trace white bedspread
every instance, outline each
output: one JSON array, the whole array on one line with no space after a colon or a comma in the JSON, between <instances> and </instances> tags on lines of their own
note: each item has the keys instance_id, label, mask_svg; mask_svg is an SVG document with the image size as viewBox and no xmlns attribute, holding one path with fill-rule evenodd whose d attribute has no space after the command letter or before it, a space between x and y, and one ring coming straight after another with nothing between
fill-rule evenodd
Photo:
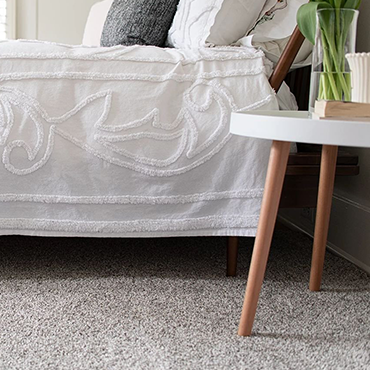
<instances>
[{"instance_id":1,"label":"white bedspread","mask_svg":"<svg viewBox=\"0 0 370 370\"><path fill-rule=\"evenodd\" d=\"M257 109L278 109L276 98L265 77L271 71L260 52L245 48L231 48L185 51L147 47L92 48L24 41L0 43L0 150L2 161L0 165L0 234L107 236L136 236L222 235L251 236L256 232L270 143L265 141L230 136L228 129L230 112Z\"/></svg>"}]
</instances>

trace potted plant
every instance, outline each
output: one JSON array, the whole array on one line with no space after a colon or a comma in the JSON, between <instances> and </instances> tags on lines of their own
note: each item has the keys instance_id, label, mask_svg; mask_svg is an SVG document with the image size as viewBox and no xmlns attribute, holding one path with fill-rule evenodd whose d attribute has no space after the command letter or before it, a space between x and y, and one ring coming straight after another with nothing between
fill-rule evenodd
<instances>
[{"instance_id":1,"label":"potted plant","mask_svg":"<svg viewBox=\"0 0 370 370\"><path fill-rule=\"evenodd\" d=\"M351 79L350 70L345 57L346 53L354 53L355 50L358 10L362 0L311 0L310 2L301 6L297 15L297 23L302 33L314 46L312 65L312 72L310 98L310 111L313 111L315 102L317 100L351 101Z\"/></svg>"}]
</instances>

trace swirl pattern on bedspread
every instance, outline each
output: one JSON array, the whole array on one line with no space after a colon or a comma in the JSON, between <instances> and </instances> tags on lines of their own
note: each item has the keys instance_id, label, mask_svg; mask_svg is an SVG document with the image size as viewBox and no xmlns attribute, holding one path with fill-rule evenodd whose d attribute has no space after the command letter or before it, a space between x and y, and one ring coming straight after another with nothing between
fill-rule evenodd
<instances>
[{"instance_id":1,"label":"swirl pattern on bedspread","mask_svg":"<svg viewBox=\"0 0 370 370\"><path fill-rule=\"evenodd\" d=\"M23 41L0 43L0 149L2 156L0 195L0 227L5 233L20 232L37 234L60 233L137 236L200 235L253 235L258 217L268 152L268 143L229 135L229 112L241 112L254 109L277 109L275 94L269 86L267 78L271 68L262 55L253 49L222 48L206 50L177 50L142 47L91 48Z\"/></svg>"}]
</instances>

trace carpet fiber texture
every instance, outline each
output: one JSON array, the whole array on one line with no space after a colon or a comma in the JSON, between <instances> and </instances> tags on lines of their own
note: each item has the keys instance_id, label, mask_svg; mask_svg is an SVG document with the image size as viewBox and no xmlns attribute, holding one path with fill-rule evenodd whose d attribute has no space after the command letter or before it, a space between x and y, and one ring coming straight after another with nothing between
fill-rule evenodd
<instances>
[{"instance_id":1,"label":"carpet fiber texture","mask_svg":"<svg viewBox=\"0 0 370 370\"><path fill-rule=\"evenodd\" d=\"M308 286L311 246L312 241L302 234L280 229L275 235L252 337L242 338L236 335L252 248L254 239L242 239L239 262L239 275L235 278L225 278L225 238L135 239L122 240L10 237L0 237L0 370L27 369L106 370L127 369L270 369L370 369L370 278L363 272L339 257L328 254L326 260L323 289L321 293L309 293Z\"/></svg>"}]
</instances>

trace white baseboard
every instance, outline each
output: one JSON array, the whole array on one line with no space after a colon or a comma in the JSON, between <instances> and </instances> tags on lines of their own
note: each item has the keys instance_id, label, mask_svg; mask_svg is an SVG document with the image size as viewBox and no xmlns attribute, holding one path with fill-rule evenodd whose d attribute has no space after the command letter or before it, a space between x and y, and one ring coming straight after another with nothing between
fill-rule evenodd
<instances>
[{"instance_id":1,"label":"white baseboard","mask_svg":"<svg viewBox=\"0 0 370 370\"><path fill-rule=\"evenodd\" d=\"M365 271L370 275L370 209L340 196L334 194L327 248L346 259ZM301 231L313 238L314 226L312 222L306 218L302 217L301 210L282 210L279 214L279 218L282 222L291 227Z\"/></svg>"}]
</instances>

